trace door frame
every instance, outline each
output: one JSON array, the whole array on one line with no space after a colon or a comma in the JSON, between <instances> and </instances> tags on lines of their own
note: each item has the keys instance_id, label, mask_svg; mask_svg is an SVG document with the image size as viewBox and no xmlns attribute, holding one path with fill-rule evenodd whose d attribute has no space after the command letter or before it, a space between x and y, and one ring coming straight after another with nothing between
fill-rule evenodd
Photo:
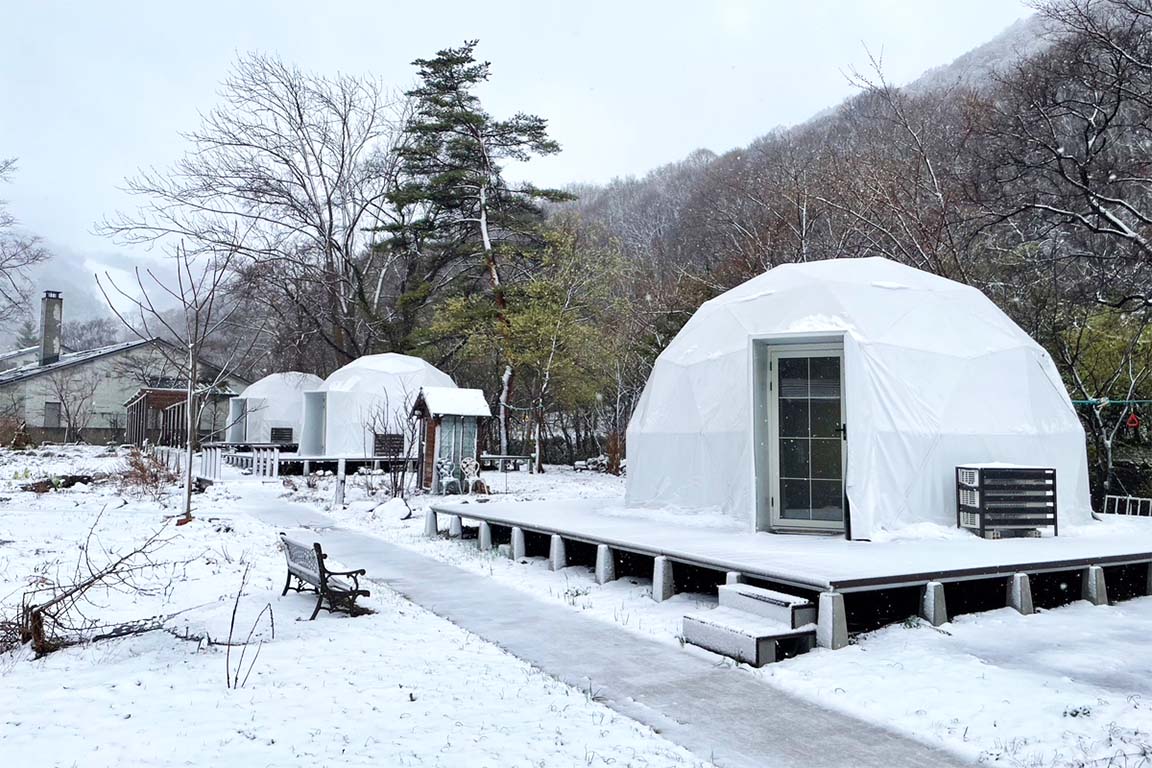
<instances>
[{"instance_id":1,"label":"door frame","mask_svg":"<svg viewBox=\"0 0 1152 768\"><path fill-rule=\"evenodd\" d=\"M835 355L840 358L841 388L841 423L846 424L849 419L846 384L845 348L843 334L818 333L760 337L752 339L752 358L753 478L755 498L754 516L755 530L778 533L845 533L849 524L849 510L846 497L847 479L847 439L841 439L842 484L845 490L844 519L840 521L786 520L779 517L780 484L779 475L779 395L777 382L779 357L806 357Z\"/></svg>"}]
</instances>

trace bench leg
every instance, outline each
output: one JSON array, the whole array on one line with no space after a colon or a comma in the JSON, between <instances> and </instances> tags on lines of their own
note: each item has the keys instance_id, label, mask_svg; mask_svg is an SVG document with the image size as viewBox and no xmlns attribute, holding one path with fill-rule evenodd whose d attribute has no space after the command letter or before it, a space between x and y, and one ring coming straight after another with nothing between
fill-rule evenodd
<instances>
[{"instance_id":1,"label":"bench leg","mask_svg":"<svg viewBox=\"0 0 1152 768\"><path fill-rule=\"evenodd\" d=\"M286 579L286 584L285 582L284 588L282 592L282 596L286 595L291 585L292 575L293 574L289 573Z\"/></svg>"},{"instance_id":2,"label":"bench leg","mask_svg":"<svg viewBox=\"0 0 1152 768\"><path fill-rule=\"evenodd\" d=\"M315 607L309 619L309 621L315 620L322 607L324 597L322 593L318 593L317 602Z\"/></svg>"}]
</instances>

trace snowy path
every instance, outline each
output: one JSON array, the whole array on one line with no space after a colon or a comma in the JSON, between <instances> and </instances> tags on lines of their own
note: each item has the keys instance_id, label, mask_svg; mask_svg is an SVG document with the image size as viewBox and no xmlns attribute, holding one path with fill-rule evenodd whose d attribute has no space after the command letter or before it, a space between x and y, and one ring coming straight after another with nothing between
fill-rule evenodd
<instances>
[{"instance_id":1,"label":"snowy path","mask_svg":"<svg viewBox=\"0 0 1152 768\"><path fill-rule=\"evenodd\" d=\"M264 522L285 529L307 526L339 563L367 569L371 579L385 584L409 599L579 689L592 692L603 703L658 730L661 734L719 765L778 768L835 766L899 768L903 766L958 766L968 764L949 753L916 742L878 726L816 706L755 679L738 669L716 665L671 646L623 630L376 538L337 527L331 519L307 506L282 502L247 506L247 511Z\"/></svg>"}]
</instances>

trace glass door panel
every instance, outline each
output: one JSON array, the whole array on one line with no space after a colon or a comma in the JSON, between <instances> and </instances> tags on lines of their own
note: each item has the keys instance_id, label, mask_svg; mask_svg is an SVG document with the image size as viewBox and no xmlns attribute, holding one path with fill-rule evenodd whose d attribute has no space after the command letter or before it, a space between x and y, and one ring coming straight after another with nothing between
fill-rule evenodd
<instances>
[{"instance_id":1,"label":"glass door panel","mask_svg":"<svg viewBox=\"0 0 1152 768\"><path fill-rule=\"evenodd\" d=\"M842 358L839 352L780 351L774 355L775 371L774 436L777 500L775 515L781 525L799 524L804 527L842 527L844 519Z\"/></svg>"}]
</instances>

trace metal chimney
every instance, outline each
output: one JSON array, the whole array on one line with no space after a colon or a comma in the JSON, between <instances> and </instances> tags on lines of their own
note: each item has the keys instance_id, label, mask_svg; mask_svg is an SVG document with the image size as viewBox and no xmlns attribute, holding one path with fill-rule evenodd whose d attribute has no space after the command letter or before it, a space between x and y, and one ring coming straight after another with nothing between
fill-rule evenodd
<instances>
[{"instance_id":1,"label":"metal chimney","mask_svg":"<svg viewBox=\"0 0 1152 768\"><path fill-rule=\"evenodd\" d=\"M63 300L59 291L45 291L41 304L41 326L40 333L41 339L39 361L40 365L48 365L58 361L61 353L61 333Z\"/></svg>"}]
</instances>

